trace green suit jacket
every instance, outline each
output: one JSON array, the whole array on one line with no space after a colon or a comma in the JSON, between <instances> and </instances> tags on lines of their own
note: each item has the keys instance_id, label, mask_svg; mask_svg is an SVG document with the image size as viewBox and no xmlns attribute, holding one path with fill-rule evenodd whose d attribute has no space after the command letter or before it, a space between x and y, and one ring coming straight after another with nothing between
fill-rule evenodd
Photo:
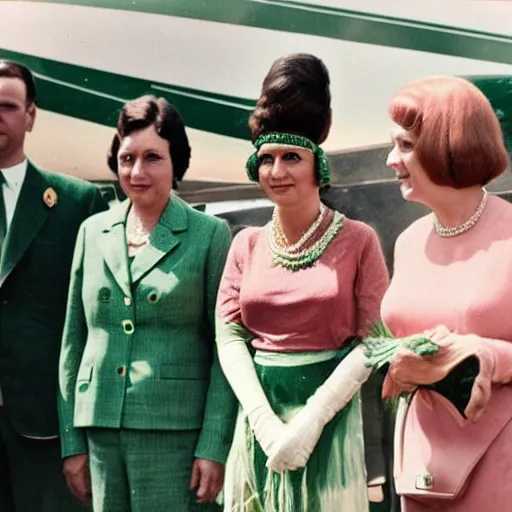
<instances>
[{"instance_id":1,"label":"green suit jacket","mask_svg":"<svg viewBox=\"0 0 512 512\"><path fill-rule=\"evenodd\" d=\"M52 436L58 434L57 395L58 360L66 307L70 271L76 237L80 225L88 216L107 208L98 189L93 185L73 178L37 170L33 165L29 163L3 250L0 272L0 384L3 394L5 410L13 426L20 434L32 436Z\"/></svg>"},{"instance_id":2,"label":"green suit jacket","mask_svg":"<svg viewBox=\"0 0 512 512\"><path fill-rule=\"evenodd\" d=\"M214 311L218 286L230 243L230 231L224 222L196 211L174 194L151 234L149 244L130 262L127 257L125 224L129 201L84 223L80 229L73 263L68 306L60 363L60 413L63 456L87 452L82 427L92 427L176 430L201 429L195 457L225 462L232 439L237 402L220 368L214 340Z\"/></svg>"}]
</instances>

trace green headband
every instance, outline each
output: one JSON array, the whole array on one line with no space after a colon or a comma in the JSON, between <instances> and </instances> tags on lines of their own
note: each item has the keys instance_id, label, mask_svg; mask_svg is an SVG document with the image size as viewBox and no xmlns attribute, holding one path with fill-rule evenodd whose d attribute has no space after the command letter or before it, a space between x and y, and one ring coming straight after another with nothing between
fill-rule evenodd
<instances>
[{"instance_id":1,"label":"green headband","mask_svg":"<svg viewBox=\"0 0 512 512\"><path fill-rule=\"evenodd\" d=\"M304 136L286 133L274 132L261 135L253 144L256 150L248 159L246 165L246 170L249 180L259 182L259 167L258 150L265 144L276 144L299 147L310 150L314 154L315 160L315 175L320 186L330 184L330 177L329 164L324 152L320 147Z\"/></svg>"}]
</instances>

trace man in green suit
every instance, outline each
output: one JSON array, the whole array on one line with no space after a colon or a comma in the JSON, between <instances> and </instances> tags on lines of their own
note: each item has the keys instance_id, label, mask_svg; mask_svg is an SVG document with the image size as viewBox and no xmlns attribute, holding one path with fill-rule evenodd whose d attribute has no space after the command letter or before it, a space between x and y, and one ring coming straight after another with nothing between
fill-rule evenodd
<instances>
[{"instance_id":1,"label":"man in green suit","mask_svg":"<svg viewBox=\"0 0 512 512\"><path fill-rule=\"evenodd\" d=\"M82 181L37 170L26 158L24 151L25 134L32 130L36 113L34 80L28 68L4 59L0 64L0 375L0 511L5 512L70 512L89 509L69 494L63 473L58 435L57 396L58 363L73 251L79 226L88 216L108 208L97 188ZM67 478L72 478L73 468L68 468Z\"/></svg>"}]
</instances>

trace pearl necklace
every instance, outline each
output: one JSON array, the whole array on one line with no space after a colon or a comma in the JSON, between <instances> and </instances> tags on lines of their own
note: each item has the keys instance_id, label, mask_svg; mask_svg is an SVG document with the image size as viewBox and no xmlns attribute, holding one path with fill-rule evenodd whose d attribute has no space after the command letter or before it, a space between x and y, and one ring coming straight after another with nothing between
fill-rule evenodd
<instances>
[{"instance_id":1,"label":"pearl necklace","mask_svg":"<svg viewBox=\"0 0 512 512\"><path fill-rule=\"evenodd\" d=\"M147 244L150 234L144 227L140 219L136 215L132 214L129 218L126 226L126 230L127 244L131 247L137 248Z\"/></svg>"},{"instance_id":2,"label":"pearl necklace","mask_svg":"<svg viewBox=\"0 0 512 512\"><path fill-rule=\"evenodd\" d=\"M483 193L482 198L477 208L473 214L462 224L458 226L450 227L444 227L434 213L434 226L437 233L442 237L453 237L458 236L466 232L472 228L477 223L481 216L485 208L487 202L488 196L487 190L483 189Z\"/></svg>"},{"instance_id":3,"label":"pearl necklace","mask_svg":"<svg viewBox=\"0 0 512 512\"><path fill-rule=\"evenodd\" d=\"M321 203L319 214L316 219L296 243L292 245L289 244L284 234L280 220L275 209L272 218L272 223L271 240L274 247L281 251L292 254L299 252L302 248L316 232L319 228L327 215L327 208Z\"/></svg>"}]
</instances>

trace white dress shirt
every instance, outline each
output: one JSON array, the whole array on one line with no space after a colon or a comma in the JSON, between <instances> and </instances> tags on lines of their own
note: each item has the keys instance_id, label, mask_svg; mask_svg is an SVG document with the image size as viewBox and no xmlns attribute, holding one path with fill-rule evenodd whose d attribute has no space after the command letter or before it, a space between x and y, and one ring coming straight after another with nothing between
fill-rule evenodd
<instances>
[{"instance_id":1,"label":"white dress shirt","mask_svg":"<svg viewBox=\"0 0 512 512\"><path fill-rule=\"evenodd\" d=\"M6 182L2 185L6 214L7 228L8 230L13 218L15 209L26 174L28 163L26 159L24 161L10 168L0 168L4 176Z\"/></svg>"}]
</instances>

